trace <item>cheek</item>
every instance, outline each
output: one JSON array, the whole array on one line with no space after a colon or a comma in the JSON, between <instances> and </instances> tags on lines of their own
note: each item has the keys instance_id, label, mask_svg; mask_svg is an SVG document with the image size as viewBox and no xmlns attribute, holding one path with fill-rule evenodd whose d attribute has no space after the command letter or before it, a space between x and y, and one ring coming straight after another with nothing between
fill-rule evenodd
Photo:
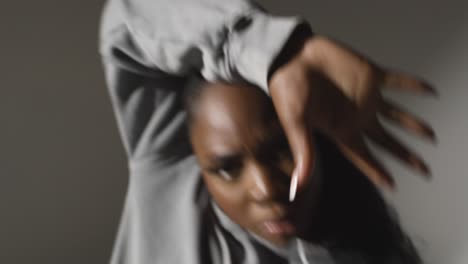
<instances>
[{"instance_id":1,"label":"cheek","mask_svg":"<svg viewBox=\"0 0 468 264\"><path fill-rule=\"evenodd\" d=\"M294 168L294 164L293 160L288 157L285 157L280 159L271 166L275 169L276 173L277 172L278 176L276 179L278 186L282 192L286 192L285 191L289 193L289 187L291 179L291 176L293 172Z\"/></svg>"},{"instance_id":2,"label":"cheek","mask_svg":"<svg viewBox=\"0 0 468 264\"><path fill-rule=\"evenodd\" d=\"M234 221L242 226L246 219L245 218L248 207L248 200L244 189L241 182L227 182L214 176L208 175L204 175L203 178L206 186L211 196L218 206Z\"/></svg>"}]
</instances>

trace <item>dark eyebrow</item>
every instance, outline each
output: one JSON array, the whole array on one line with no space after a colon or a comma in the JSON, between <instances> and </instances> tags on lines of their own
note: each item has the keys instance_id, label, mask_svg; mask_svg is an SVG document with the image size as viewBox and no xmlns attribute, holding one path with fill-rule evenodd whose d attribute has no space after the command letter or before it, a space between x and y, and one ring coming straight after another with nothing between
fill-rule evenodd
<instances>
[{"instance_id":1,"label":"dark eyebrow","mask_svg":"<svg viewBox=\"0 0 468 264\"><path fill-rule=\"evenodd\" d=\"M229 166L235 166L240 164L242 159L242 155L238 153L234 153L232 154L223 154L219 155L215 154L211 156L210 156L209 160L208 169L210 169Z\"/></svg>"}]
</instances>

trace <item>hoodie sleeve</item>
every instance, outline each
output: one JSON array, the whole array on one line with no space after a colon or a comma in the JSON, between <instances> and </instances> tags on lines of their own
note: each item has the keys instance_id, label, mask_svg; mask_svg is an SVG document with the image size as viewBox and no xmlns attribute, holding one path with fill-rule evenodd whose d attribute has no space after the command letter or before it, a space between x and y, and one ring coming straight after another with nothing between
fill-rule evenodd
<instances>
[{"instance_id":1,"label":"hoodie sleeve","mask_svg":"<svg viewBox=\"0 0 468 264\"><path fill-rule=\"evenodd\" d=\"M270 68L278 63L275 60L286 46L296 30L305 24L304 20L298 17L280 17L269 14L256 4L246 0L109 0L105 5L101 22L99 45L109 91L120 132L128 158L133 162L150 159L157 160L173 159L190 152L190 148L186 135L184 110L181 101L181 92L193 75L200 75L208 81L222 80L227 81L245 80L268 92L267 81Z\"/></svg>"},{"instance_id":2,"label":"hoodie sleeve","mask_svg":"<svg viewBox=\"0 0 468 264\"><path fill-rule=\"evenodd\" d=\"M244 0L110 0L106 6L102 23L100 49L102 55L125 64L133 71L161 71L171 75L184 76L194 71L201 73L204 78L211 81L241 79L245 80L262 88L267 92L267 84L268 72L274 60L279 54L298 25L307 24L305 20L297 16L287 17L273 16L252 1Z\"/></svg>"}]
</instances>

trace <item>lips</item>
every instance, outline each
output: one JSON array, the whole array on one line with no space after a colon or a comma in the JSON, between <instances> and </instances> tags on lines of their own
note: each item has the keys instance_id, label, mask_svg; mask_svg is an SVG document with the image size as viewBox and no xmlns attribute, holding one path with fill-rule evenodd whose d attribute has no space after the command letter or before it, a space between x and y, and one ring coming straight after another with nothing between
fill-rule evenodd
<instances>
[{"instance_id":1,"label":"lips","mask_svg":"<svg viewBox=\"0 0 468 264\"><path fill-rule=\"evenodd\" d=\"M289 221L285 220L269 220L271 221L266 221L262 223L263 229L268 233L271 235L280 236L291 235L295 233L295 228L293 224Z\"/></svg>"}]
</instances>

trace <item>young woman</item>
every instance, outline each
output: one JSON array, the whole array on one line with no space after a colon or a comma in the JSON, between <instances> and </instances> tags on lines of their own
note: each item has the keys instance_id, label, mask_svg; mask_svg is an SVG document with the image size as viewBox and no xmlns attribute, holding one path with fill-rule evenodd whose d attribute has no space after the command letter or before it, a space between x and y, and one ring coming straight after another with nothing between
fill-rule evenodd
<instances>
[{"instance_id":1,"label":"young woman","mask_svg":"<svg viewBox=\"0 0 468 264\"><path fill-rule=\"evenodd\" d=\"M371 188L365 180L351 175L361 175L339 153L343 153L373 181L383 186L391 184L392 178L363 144L365 136L384 147L383 148L410 166L424 172L428 171L418 156L414 155L378 123L377 113L395 122L397 125L424 137L434 137L430 127L382 97L381 88L389 86L423 94L434 91L422 81L378 66L367 58L337 42L313 33L306 19L297 16L281 17L270 14L252 0L107 0L100 29L100 47L111 102L128 160L129 176L127 195L111 260L112 264L182 263L182 264L229 263L230 255L221 252L232 252L232 263L255 263L255 256L259 262L273 263L282 254L277 249L270 259L272 250L263 250L263 246L250 250L251 237L266 241L262 244L289 245L288 240L271 232L306 235L302 242L327 240L330 245L347 244L378 254L368 236L381 234L373 229L376 222L384 234L399 234L398 231L387 232L391 225L374 217L387 215L383 203L364 194L358 187ZM212 240L211 231L203 229L221 224L209 224L211 198L208 197L199 176L200 170L187 138L185 111L182 106L182 92L192 74L200 74L207 80L231 81L246 80L270 94L295 160L293 177L304 198L292 204L282 202L274 205L275 214L251 216L242 206L229 205L242 217L225 214L226 208L213 207L225 229L215 229L216 238L225 239ZM323 177L309 178L313 167L317 169L319 156L313 155L309 134L316 126L339 146L341 152L317 139L322 156L331 151L331 158L322 158L333 163ZM330 226L325 234L309 229L309 221L318 222L312 226ZM289 184L281 184L281 191L274 195L282 201ZM368 207L371 217L357 212L356 205ZM289 162L280 162L285 173L291 170ZM266 148L273 158L284 152ZM308 182L318 190L307 192L304 183ZM238 192L231 189L216 189L234 196ZM227 226L240 232L224 232ZM343 169L346 173L333 173L332 170ZM346 175L333 182L335 175ZM250 234L246 237L231 238L242 234ZM313 156L316 158L317 166L312 166ZM389 246L389 252L401 252ZM366 233L357 227L366 226ZM257 228L256 221L265 223ZM334 192L326 190L332 185ZM388 243L400 240L391 238Z\"/></svg>"},{"instance_id":2,"label":"young woman","mask_svg":"<svg viewBox=\"0 0 468 264\"><path fill-rule=\"evenodd\" d=\"M315 134L316 155L313 175L291 204L288 199L290 176L294 167L290 149L269 97L259 89L245 84L206 83L190 89L187 98L190 138L207 189L212 201L206 209L205 238L199 242L208 245L206 255L214 263L357 263L420 263L419 257L410 241L402 231L374 185L357 169L323 136Z\"/></svg>"}]
</instances>

